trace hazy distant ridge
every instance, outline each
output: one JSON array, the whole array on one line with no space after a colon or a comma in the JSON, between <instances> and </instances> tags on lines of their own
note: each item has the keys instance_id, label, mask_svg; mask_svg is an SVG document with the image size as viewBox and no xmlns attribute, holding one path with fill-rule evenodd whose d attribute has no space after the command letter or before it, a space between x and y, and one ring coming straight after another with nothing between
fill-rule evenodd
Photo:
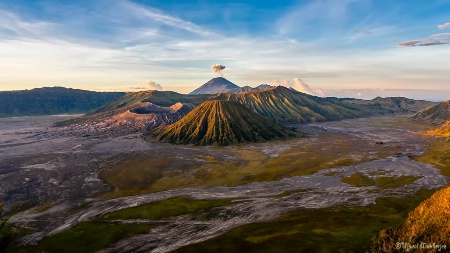
<instances>
[{"instance_id":1,"label":"hazy distant ridge","mask_svg":"<svg viewBox=\"0 0 450 253\"><path fill-rule=\"evenodd\" d=\"M103 105L124 95L126 93L120 92L98 92L75 89L60 87L48 87L44 88L38 88L30 90L14 91L0 91L0 117L22 116L39 115L86 113Z\"/></svg>"}]
</instances>

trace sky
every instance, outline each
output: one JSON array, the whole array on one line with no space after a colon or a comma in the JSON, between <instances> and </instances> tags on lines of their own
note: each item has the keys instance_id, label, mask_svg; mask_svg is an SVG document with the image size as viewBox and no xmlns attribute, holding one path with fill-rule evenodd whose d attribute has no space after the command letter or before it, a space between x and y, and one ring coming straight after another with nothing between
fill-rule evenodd
<instances>
[{"instance_id":1,"label":"sky","mask_svg":"<svg viewBox=\"0 0 450 253\"><path fill-rule=\"evenodd\" d=\"M58 86L101 91L133 91L153 88L188 93L217 75L209 68L215 64L224 64L223 76L240 86L266 84L291 86L312 95L366 98L378 96L401 96L439 101L450 99L450 0L338 0L221 1L187 0L108 0L84 1L22 0L8 1L0 1L0 90L19 90L39 87Z\"/></svg>"}]
</instances>

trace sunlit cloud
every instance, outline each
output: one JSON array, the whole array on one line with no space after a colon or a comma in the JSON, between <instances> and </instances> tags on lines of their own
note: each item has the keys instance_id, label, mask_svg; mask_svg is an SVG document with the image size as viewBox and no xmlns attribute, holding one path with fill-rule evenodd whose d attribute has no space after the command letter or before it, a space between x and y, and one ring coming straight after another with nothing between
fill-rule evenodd
<instances>
[{"instance_id":1,"label":"sunlit cloud","mask_svg":"<svg viewBox=\"0 0 450 253\"><path fill-rule=\"evenodd\" d=\"M436 26L438 27L437 28L441 29L450 28L450 23L445 23L441 25Z\"/></svg>"}]
</instances>

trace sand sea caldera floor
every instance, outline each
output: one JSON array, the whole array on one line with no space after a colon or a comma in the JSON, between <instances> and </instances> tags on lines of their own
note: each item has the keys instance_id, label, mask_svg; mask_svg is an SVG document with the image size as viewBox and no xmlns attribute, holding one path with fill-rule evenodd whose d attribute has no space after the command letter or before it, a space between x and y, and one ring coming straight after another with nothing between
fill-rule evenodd
<instances>
[{"instance_id":1,"label":"sand sea caldera floor","mask_svg":"<svg viewBox=\"0 0 450 253\"><path fill-rule=\"evenodd\" d=\"M431 140L418 133L423 127L409 123L405 116L369 118L295 126L309 134L309 138L299 138L294 140L223 147L206 147L178 146L145 142L137 134L121 137L95 136L85 137L51 128L51 123L62 119L54 116L17 118L14 123L0 118L0 196L7 210L24 209L10 219L15 225L28 228L28 232L19 242L24 245L44 243L87 222L142 206L178 198L211 201L222 200L227 201L210 208L202 208L160 219L153 216L135 218L131 216L109 221L112 225L135 224L152 224L146 233L140 231L116 238L100 248L101 252L167 252L215 237L242 225L272 220L288 212L300 209L321 209L339 205L358 206L368 206L374 204L376 199L388 197L402 198L416 194L419 189L435 189L445 186L448 180L432 165L415 161L409 157L422 154Z\"/></svg>"}]
</instances>

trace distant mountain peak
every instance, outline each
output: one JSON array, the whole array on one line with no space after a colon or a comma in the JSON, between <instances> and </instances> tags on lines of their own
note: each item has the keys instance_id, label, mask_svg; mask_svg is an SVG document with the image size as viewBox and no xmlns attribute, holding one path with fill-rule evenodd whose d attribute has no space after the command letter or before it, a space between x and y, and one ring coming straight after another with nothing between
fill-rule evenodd
<instances>
[{"instance_id":1,"label":"distant mountain peak","mask_svg":"<svg viewBox=\"0 0 450 253\"><path fill-rule=\"evenodd\" d=\"M225 78L221 77L215 77L210 80L201 86L190 93L188 94L190 95L205 94L216 94L224 92L228 92L231 90L235 89L240 88L239 86L233 83Z\"/></svg>"}]
</instances>

